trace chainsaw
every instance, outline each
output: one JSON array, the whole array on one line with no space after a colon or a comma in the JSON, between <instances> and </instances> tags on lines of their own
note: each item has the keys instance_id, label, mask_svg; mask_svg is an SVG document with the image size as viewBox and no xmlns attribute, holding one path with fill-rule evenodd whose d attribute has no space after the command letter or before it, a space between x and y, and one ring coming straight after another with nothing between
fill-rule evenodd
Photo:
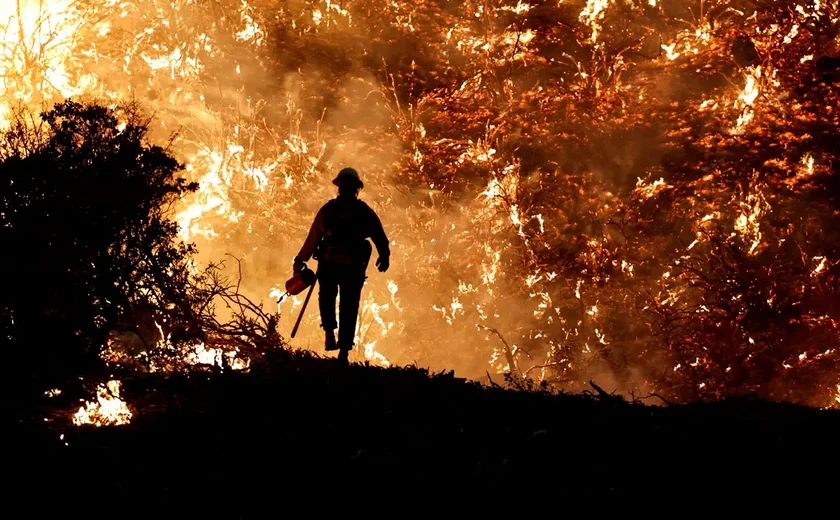
<instances>
[{"instance_id":1,"label":"chainsaw","mask_svg":"<svg viewBox=\"0 0 840 520\"><path fill-rule=\"evenodd\" d=\"M286 293L282 298L289 295L297 295L309 288L299 315L291 333L291 338L295 337L299 327L317 281L317 274L305 266L285 283Z\"/></svg>"}]
</instances>

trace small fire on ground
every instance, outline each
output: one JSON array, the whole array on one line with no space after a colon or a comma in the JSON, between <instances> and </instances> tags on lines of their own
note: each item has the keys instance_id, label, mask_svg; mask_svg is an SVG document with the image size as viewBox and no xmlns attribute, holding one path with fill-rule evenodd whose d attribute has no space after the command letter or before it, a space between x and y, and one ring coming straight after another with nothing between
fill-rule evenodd
<instances>
[{"instance_id":1,"label":"small fire on ground","mask_svg":"<svg viewBox=\"0 0 840 520\"><path fill-rule=\"evenodd\" d=\"M88 424L96 426L116 426L129 424L133 416L126 402L120 398L121 381L111 380L104 384L100 384L97 390L96 401L89 401L75 413L72 419L74 425L80 426Z\"/></svg>"}]
</instances>

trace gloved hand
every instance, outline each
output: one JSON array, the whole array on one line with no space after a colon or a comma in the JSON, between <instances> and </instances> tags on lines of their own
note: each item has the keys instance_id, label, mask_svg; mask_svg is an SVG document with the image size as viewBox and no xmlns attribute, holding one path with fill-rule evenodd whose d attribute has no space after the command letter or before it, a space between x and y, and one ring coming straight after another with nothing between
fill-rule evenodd
<instances>
[{"instance_id":1,"label":"gloved hand","mask_svg":"<svg viewBox=\"0 0 840 520\"><path fill-rule=\"evenodd\" d=\"M385 272L389 269L390 263L389 257L379 257L376 262L377 269L381 272Z\"/></svg>"},{"instance_id":2,"label":"gloved hand","mask_svg":"<svg viewBox=\"0 0 840 520\"><path fill-rule=\"evenodd\" d=\"M296 256L294 259L293 268L293 273L296 274L302 271L306 266L306 264Z\"/></svg>"}]
</instances>

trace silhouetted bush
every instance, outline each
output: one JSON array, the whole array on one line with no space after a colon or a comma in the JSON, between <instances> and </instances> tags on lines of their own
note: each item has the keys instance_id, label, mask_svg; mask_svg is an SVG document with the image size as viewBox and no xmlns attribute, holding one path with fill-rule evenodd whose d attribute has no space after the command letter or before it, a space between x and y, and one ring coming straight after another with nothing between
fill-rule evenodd
<instances>
[{"instance_id":1,"label":"silhouetted bush","mask_svg":"<svg viewBox=\"0 0 840 520\"><path fill-rule=\"evenodd\" d=\"M45 385L101 365L98 355L107 342L110 331L137 324L137 315L155 316L189 304L185 289L189 276L187 261L192 248L176 240L178 226L167 217L175 200L198 187L179 176L183 166L165 149L148 143L146 121L134 106L116 109L67 101L42 114L39 119L23 112L15 115L9 129L0 136L0 242L3 246L0 263L5 279L0 297L0 346L6 370L15 376L3 376L5 382L43 392Z\"/></svg>"}]
</instances>

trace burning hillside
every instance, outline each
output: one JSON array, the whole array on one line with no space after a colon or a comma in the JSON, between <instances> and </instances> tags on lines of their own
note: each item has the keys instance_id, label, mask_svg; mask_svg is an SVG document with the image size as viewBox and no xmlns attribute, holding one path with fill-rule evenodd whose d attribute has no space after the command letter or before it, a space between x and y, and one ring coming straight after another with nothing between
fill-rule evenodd
<instances>
[{"instance_id":1,"label":"burning hillside","mask_svg":"<svg viewBox=\"0 0 840 520\"><path fill-rule=\"evenodd\" d=\"M394 244L389 277L370 277L363 299L355 357L382 364L420 363L474 377L503 370L575 391L594 379L607 389L661 394L683 401L749 393L825 407L840 399L838 316L837 85L838 1L632 0L363 2L320 0L20 0L0 5L3 121L20 105L38 108L75 95L118 104L136 100L154 115L155 139L176 138L172 147L199 188L175 212L183 240L196 242L203 263L233 255L240 259L242 294L272 307L315 211L333 194L329 180L341 166L356 166L365 178L364 197L381 215ZM321 346L317 316L311 314L296 346ZM287 333L302 300L281 301L281 333Z\"/></svg>"}]
</instances>

